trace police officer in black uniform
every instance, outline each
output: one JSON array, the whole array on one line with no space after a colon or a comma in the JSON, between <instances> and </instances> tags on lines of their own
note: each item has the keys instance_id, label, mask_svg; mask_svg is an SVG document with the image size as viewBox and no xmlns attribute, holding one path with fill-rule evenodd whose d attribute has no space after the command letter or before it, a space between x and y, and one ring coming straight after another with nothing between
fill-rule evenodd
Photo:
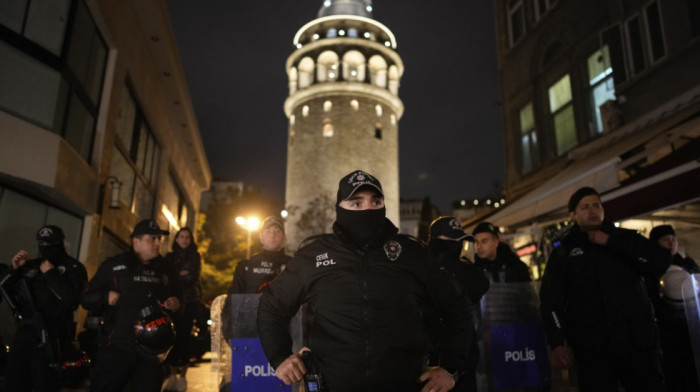
<instances>
[{"instance_id":1,"label":"police officer in black uniform","mask_svg":"<svg viewBox=\"0 0 700 392\"><path fill-rule=\"evenodd\" d=\"M135 334L135 326L141 317L149 317L163 309L174 313L180 308L175 271L160 255L161 236L169 233L160 229L156 222L150 219L140 221L135 227L131 235L131 250L103 262L89 283L82 300L82 306L89 310L104 309L104 320L100 334L100 344L97 363L91 386L91 391L123 391L129 381L133 391L160 391L165 376L155 351L165 351L175 340L163 341L164 349L159 350L153 347L162 343L143 340L150 338L159 339L159 329L172 332L172 323L166 314L156 318L143 338ZM164 332L165 336L175 337Z\"/></svg>"},{"instance_id":2,"label":"police officer in black uniform","mask_svg":"<svg viewBox=\"0 0 700 392\"><path fill-rule=\"evenodd\" d=\"M75 324L73 320L73 314L79 303L80 296L87 280L86 270L81 263L68 255L65 250L63 241L65 237L61 227L49 225L40 228L36 235L39 248L40 258L28 260L28 252L22 250L13 257L11 268L6 266L0 274L3 296L15 313L17 328L13 343L10 347L7 370L7 391L58 391L61 385L61 374L59 366L62 351L68 351L75 334Z\"/></svg>"},{"instance_id":3,"label":"police officer in black uniform","mask_svg":"<svg viewBox=\"0 0 700 392\"><path fill-rule=\"evenodd\" d=\"M519 258L507 244L501 241L499 228L489 222L481 222L475 228L472 233L475 239L476 254L474 263L478 268L482 269L490 281L504 283L527 282L531 281L531 278L528 266L523 262Z\"/></svg>"},{"instance_id":4,"label":"police officer in black uniform","mask_svg":"<svg viewBox=\"0 0 700 392\"><path fill-rule=\"evenodd\" d=\"M262 252L251 257L250 260L244 260L238 263L234 273L234 278L228 294L246 294L259 293L282 271L286 264L291 258L284 253L284 249L286 238L283 222L278 217L271 216L264 219L261 225L260 240L262 247Z\"/></svg>"},{"instance_id":5,"label":"police officer in black uniform","mask_svg":"<svg viewBox=\"0 0 700 392\"><path fill-rule=\"evenodd\" d=\"M416 240L411 237L397 234L398 229L385 217L384 196L380 182L368 173L357 170L340 180L336 209L337 218L333 226L333 234L325 234L307 239L285 269L261 295L258 311L258 326L263 349L278 378L287 384L301 381L307 370L299 353L292 353L292 342L288 329L289 322L302 304L306 303L308 327L305 334L305 343L316 359L316 366L329 392L382 391L423 391L445 392L455 386L453 375L462 368L468 336L469 304ZM440 367L426 368L428 344L423 316L427 306L434 306L443 317L445 328L440 352L442 362Z\"/></svg>"},{"instance_id":6,"label":"police officer in black uniform","mask_svg":"<svg viewBox=\"0 0 700 392\"><path fill-rule=\"evenodd\" d=\"M472 304L478 304L482 296L488 291L490 284L483 271L467 259L461 257L465 241L474 242L474 237L465 232L456 218L449 216L442 216L435 219L430 225L427 249L435 259L440 267L444 269L451 275L461 291L467 296ZM476 369L479 356L478 344L475 336L469 340L469 344L465 349L467 353L467 362L464 370L460 375L453 391L466 392L477 392ZM470 334L475 335L473 323L470 327ZM439 342L439 333L437 338Z\"/></svg>"},{"instance_id":7,"label":"police officer in black uniform","mask_svg":"<svg viewBox=\"0 0 700 392\"><path fill-rule=\"evenodd\" d=\"M657 392L666 390L660 365L658 331L650 298L647 294L645 279L659 279L669 266L671 254L634 231L618 228L604 218L604 211L598 192L588 186L576 191L569 200L570 219L576 223L562 239L554 242L555 249L549 259L543 276L540 293L542 318L551 352L552 365L561 368L571 367L575 358L579 376L580 392L618 392L618 382L628 391L639 391ZM573 357L565 342L573 349Z\"/></svg>"}]
</instances>

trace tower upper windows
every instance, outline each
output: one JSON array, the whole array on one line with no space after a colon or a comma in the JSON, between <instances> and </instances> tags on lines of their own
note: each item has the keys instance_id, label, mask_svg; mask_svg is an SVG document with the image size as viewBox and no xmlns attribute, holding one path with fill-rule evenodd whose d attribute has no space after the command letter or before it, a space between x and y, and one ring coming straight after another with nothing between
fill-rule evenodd
<instances>
[{"instance_id":1,"label":"tower upper windows","mask_svg":"<svg viewBox=\"0 0 700 392\"><path fill-rule=\"evenodd\" d=\"M317 63L317 70L316 68L317 78L318 82L334 81L338 79L339 67L339 56L334 52L329 50L321 53L318 58Z\"/></svg>"}]
</instances>

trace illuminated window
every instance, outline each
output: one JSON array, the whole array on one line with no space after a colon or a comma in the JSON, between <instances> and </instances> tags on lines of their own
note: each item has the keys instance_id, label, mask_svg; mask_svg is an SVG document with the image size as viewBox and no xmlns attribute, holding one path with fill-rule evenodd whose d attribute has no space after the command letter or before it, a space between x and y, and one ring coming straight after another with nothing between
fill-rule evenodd
<instances>
[{"instance_id":1,"label":"illuminated window","mask_svg":"<svg viewBox=\"0 0 700 392\"><path fill-rule=\"evenodd\" d=\"M377 104L375 107L376 116L381 117L383 113L383 109L381 105Z\"/></svg>"},{"instance_id":2,"label":"illuminated window","mask_svg":"<svg viewBox=\"0 0 700 392\"><path fill-rule=\"evenodd\" d=\"M309 107L308 105L304 105L302 108L302 115L303 117L307 117L309 113Z\"/></svg>"},{"instance_id":3,"label":"illuminated window","mask_svg":"<svg viewBox=\"0 0 700 392\"><path fill-rule=\"evenodd\" d=\"M512 46L520 40L525 35L525 22L523 4L522 0L508 0L508 21L510 45Z\"/></svg>"},{"instance_id":4,"label":"illuminated window","mask_svg":"<svg viewBox=\"0 0 700 392\"><path fill-rule=\"evenodd\" d=\"M356 100L354 99L350 101L350 105L353 110L357 111L359 108L359 102Z\"/></svg>"},{"instance_id":5,"label":"illuminated window","mask_svg":"<svg viewBox=\"0 0 700 392\"><path fill-rule=\"evenodd\" d=\"M590 93L590 103L591 103L589 120L593 134L597 134L602 133L603 127L600 110L600 106L607 101L616 99L615 94L613 75L610 59L609 49L607 45L589 56L587 63Z\"/></svg>"},{"instance_id":6,"label":"illuminated window","mask_svg":"<svg viewBox=\"0 0 700 392\"><path fill-rule=\"evenodd\" d=\"M529 173L539 162L539 156L535 123L533 107L531 102L519 110L519 118L521 145L521 170L522 174Z\"/></svg>"},{"instance_id":7,"label":"illuminated window","mask_svg":"<svg viewBox=\"0 0 700 392\"><path fill-rule=\"evenodd\" d=\"M318 82L329 82L336 81L339 77L339 57L335 52L331 51L323 51L319 56L317 60L316 77Z\"/></svg>"},{"instance_id":8,"label":"illuminated window","mask_svg":"<svg viewBox=\"0 0 700 392\"><path fill-rule=\"evenodd\" d=\"M332 122L329 118L327 118L323 120L323 136L328 138L333 136L334 132L334 130Z\"/></svg>"},{"instance_id":9,"label":"illuminated window","mask_svg":"<svg viewBox=\"0 0 700 392\"><path fill-rule=\"evenodd\" d=\"M328 100L324 102L323 107L324 112L329 112L332 110L332 106L333 106L331 101L329 100Z\"/></svg>"},{"instance_id":10,"label":"illuminated window","mask_svg":"<svg viewBox=\"0 0 700 392\"><path fill-rule=\"evenodd\" d=\"M548 88L550 109L554 125L557 155L561 155L572 148L577 145L577 140L572 99L571 85L569 75L567 74Z\"/></svg>"}]
</instances>

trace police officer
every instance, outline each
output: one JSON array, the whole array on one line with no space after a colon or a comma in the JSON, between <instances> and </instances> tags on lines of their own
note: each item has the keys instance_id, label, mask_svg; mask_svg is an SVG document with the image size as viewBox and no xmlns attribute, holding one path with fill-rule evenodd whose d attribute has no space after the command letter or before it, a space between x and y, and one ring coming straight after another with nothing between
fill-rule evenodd
<instances>
[{"instance_id":1,"label":"police officer","mask_svg":"<svg viewBox=\"0 0 700 392\"><path fill-rule=\"evenodd\" d=\"M262 252L255 255L249 260L244 260L238 263L234 273L233 281L228 293L231 294L245 294L260 293L282 270L291 258L284 253L284 249L286 238L283 222L278 218L274 216L269 216L263 220L261 225L260 240L262 247Z\"/></svg>"},{"instance_id":2,"label":"police officer","mask_svg":"<svg viewBox=\"0 0 700 392\"><path fill-rule=\"evenodd\" d=\"M82 306L89 310L96 309L104 309L104 320L101 333L98 360L91 386L91 391L123 391L129 381L133 391L160 391L163 381L163 370L153 349L153 342L136 340L135 327L140 318L158 311L159 306L171 312L177 311L180 306L177 289L175 272L160 255L161 235L168 235L167 231L161 230L154 220L141 220L134 228L131 237L131 247L129 251L104 261L90 281L82 300ZM171 322L157 324L144 338L158 338L158 328L165 330L173 327Z\"/></svg>"},{"instance_id":3,"label":"police officer","mask_svg":"<svg viewBox=\"0 0 700 392\"><path fill-rule=\"evenodd\" d=\"M672 256L671 265L661 279L662 285L659 280L649 281L650 293L654 302L657 319L660 331L660 340L663 353L662 360L667 386L669 392L700 392L700 385L696 368L682 293L682 286L685 280L689 278L689 274L699 273L700 269L693 259L687 256L683 257L678 251L678 241L673 227L669 225L658 225L651 230L649 236L650 241L669 251Z\"/></svg>"},{"instance_id":4,"label":"police officer","mask_svg":"<svg viewBox=\"0 0 700 392\"><path fill-rule=\"evenodd\" d=\"M468 260L463 260L461 256L465 241L474 242L473 235L466 234L456 218L449 216L443 216L435 219L430 226L427 248L440 267L448 271L459 285L459 289L467 296L472 304L478 304L482 296L488 291L490 284L483 271ZM475 337L473 337L466 348L467 352L467 361L464 371L460 374L453 391L468 392L477 392L476 375L476 370L479 354L478 345ZM470 333L475 335L473 323L470 327Z\"/></svg>"},{"instance_id":5,"label":"police officer","mask_svg":"<svg viewBox=\"0 0 700 392\"><path fill-rule=\"evenodd\" d=\"M665 387L660 367L658 333L651 302L645 287L645 279L658 279L669 266L670 254L634 231L617 228L604 218L604 210L596 189L585 187L576 191L569 200L570 219L575 223L561 241L555 241L555 247L544 272L540 294L542 316L551 353L552 365L562 368L571 367L575 358L579 376L580 391L618 391L618 381L626 391L664 391ZM573 357L565 343L569 344L573 351Z\"/></svg>"},{"instance_id":6,"label":"police officer","mask_svg":"<svg viewBox=\"0 0 700 392\"><path fill-rule=\"evenodd\" d=\"M472 233L475 240L476 255L475 256L475 265L483 270L489 279L494 282L506 283L517 282L527 282L531 281L530 273L528 268L511 249L507 244L501 242L499 228L491 223L487 222L481 222L475 228Z\"/></svg>"},{"instance_id":7,"label":"police officer","mask_svg":"<svg viewBox=\"0 0 700 392\"><path fill-rule=\"evenodd\" d=\"M1 281L3 294L14 312L17 323L17 329L10 351L7 368L7 390L12 391L58 391L61 385L61 376L59 366L61 350L67 350L75 335L75 325L73 321L73 314L79 303L79 298L87 280L87 273L82 264L66 253L63 241L65 237L61 227L48 225L40 228L36 234L40 257L35 259L29 259L27 251L21 250L12 259L11 268L7 267L3 272Z\"/></svg>"},{"instance_id":8,"label":"police officer","mask_svg":"<svg viewBox=\"0 0 700 392\"><path fill-rule=\"evenodd\" d=\"M307 303L307 328L305 342L316 359L316 364L329 392L360 391L447 391L455 385L453 376L463 365L468 336L469 304L413 237L397 234L398 229L385 217L384 196L380 182L368 173L357 170L340 179L333 233L309 238L302 243L298 252L285 269L261 296L258 312L258 326L263 349L278 378L288 384L302 380L306 370L299 353L291 353L292 342L288 330L288 323L302 304ZM424 368L428 346L422 315L429 304L438 309L446 324L440 351L443 367Z\"/></svg>"}]
</instances>

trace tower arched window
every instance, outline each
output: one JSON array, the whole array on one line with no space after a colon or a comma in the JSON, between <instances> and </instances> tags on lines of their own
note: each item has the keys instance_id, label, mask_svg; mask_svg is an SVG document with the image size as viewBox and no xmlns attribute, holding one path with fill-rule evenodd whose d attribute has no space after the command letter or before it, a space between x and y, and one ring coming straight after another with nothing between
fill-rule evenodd
<instances>
[{"instance_id":1,"label":"tower arched window","mask_svg":"<svg viewBox=\"0 0 700 392\"><path fill-rule=\"evenodd\" d=\"M398 68L394 65L393 65L389 67L388 75L389 79L389 89L393 94L398 95L399 81L399 75Z\"/></svg>"},{"instance_id":2,"label":"tower arched window","mask_svg":"<svg viewBox=\"0 0 700 392\"><path fill-rule=\"evenodd\" d=\"M379 87L386 88L387 84L387 62L382 56L378 55L372 55L369 60L370 83Z\"/></svg>"},{"instance_id":3,"label":"tower arched window","mask_svg":"<svg viewBox=\"0 0 700 392\"><path fill-rule=\"evenodd\" d=\"M325 118L323 121L323 127L322 131L324 137L332 137L334 133L334 130L332 120L329 118Z\"/></svg>"},{"instance_id":4,"label":"tower arched window","mask_svg":"<svg viewBox=\"0 0 700 392\"><path fill-rule=\"evenodd\" d=\"M319 56L317 60L317 78L318 82L330 82L334 81L338 79L339 67L339 57L335 52L331 51L323 51Z\"/></svg>"},{"instance_id":5,"label":"tower arched window","mask_svg":"<svg viewBox=\"0 0 700 392\"><path fill-rule=\"evenodd\" d=\"M366 67L365 64L365 56L357 50L350 50L343 55L343 74L344 80L351 81L359 81L361 82L365 80Z\"/></svg>"},{"instance_id":6,"label":"tower arched window","mask_svg":"<svg viewBox=\"0 0 700 392\"><path fill-rule=\"evenodd\" d=\"M298 73L297 68L293 67L289 70L288 76L289 78L289 95L293 94L297 91L298 85Z\"/></svg>"},{"instance_id":7,"label":"tower arched window","mask_svg":"<svg viewBox=\"0 0 700 392\"><path fill-rule=\"evenodd\" d=\"M313 83L314 61L309 57L305 57L300 60L298 67L298 86L300 90L307 87Z\"/></svg>"}]
</instances>

